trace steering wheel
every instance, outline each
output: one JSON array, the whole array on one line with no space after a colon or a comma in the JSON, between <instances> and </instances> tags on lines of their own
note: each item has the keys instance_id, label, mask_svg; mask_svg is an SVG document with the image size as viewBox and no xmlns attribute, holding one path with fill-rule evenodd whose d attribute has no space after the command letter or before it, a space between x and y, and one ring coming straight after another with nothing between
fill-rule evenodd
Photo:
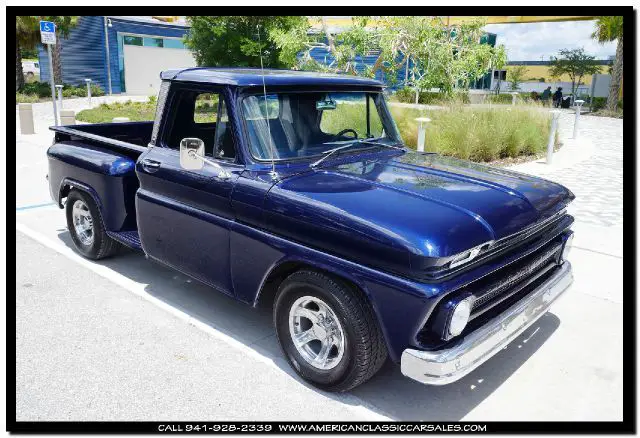
<instances>
[{"instance_id":1,"label":"steering wheel","mask_svg":"<svg viewBox=\"0 0 640 438\"><path fill-rule=\"evenodd\" d=\"M358 133L353 129L348 128L342 130L338 133L333 136L332 141L334 141L341 137L345 134L350 132L354 134L354 137L352 138L357 139L358 137Z\"/></svg>"}]
</instances>

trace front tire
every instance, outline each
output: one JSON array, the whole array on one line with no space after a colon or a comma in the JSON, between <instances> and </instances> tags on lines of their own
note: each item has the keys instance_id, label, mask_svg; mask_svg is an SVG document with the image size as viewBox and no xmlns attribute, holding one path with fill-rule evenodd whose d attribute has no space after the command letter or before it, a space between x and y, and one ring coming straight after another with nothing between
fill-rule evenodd
<instances>
[{"instance_id":1,"label":"front tire","mask_svg":"<svg viewBox=\"0 0 640 438\"><path fill-rule=\"evenodd\" d=\"M323 390L335 392L347 391L367 381L382 367L387 356L386 346L372 308L363 293L323 273L307 270L302 270L292 274L283 281L278 290L274 306L274 323L278 340L285 357L297 373L306 381Z\"/></svg>"},{"instance_id":2,"label":"front tire","mask_svg":"<svg viewBox=\"0 0 640 438\"><path fill-rule=\"evenodd\" d=\"M66 212L67 226L76 249L84 256L91 259L98 260L115 254L120 247L119 243L108 236L104 227L98 207L92 197L84 192L77 190L73 190L67 195L66 206Z\"/></svg>"}]
</instances>

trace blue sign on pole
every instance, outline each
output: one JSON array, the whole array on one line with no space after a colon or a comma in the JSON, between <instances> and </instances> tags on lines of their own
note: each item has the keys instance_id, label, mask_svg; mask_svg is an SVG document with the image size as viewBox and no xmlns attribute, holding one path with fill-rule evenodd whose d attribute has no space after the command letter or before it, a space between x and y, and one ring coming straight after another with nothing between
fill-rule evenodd
<instances>
[{"instance_id":1,"label":"blue sign on pole","mask_svg":"<svg viewBox=\"0 0 640 438\"><path fill-rule=\"evenodd\" d=\"M44 44L56 44L55 27L55 23L46 21L40 21L40 25L41 41Z\"/></svg>"},{"instance_id":2,"label":"blue sign on pole","mask_svg":"<svg viewBox=\"0 0 640 438\"><path fill-rule=\"evenodd\" d=\"M44 21L40 21L40 31L43 32L55 32L55 24L52 22Z\"/></svg>"}]
</instances>

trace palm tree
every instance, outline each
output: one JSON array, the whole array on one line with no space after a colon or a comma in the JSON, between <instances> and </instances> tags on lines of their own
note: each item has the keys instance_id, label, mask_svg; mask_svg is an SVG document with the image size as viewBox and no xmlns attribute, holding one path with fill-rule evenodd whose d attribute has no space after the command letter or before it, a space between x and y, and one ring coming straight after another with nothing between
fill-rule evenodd
<instances>
[{"instance_id":1,"label":"palm tree","mask_svg":"<svg viewBox=\"0 0 640 438\"><path fill-rule=\"evenodd\" d=\"M38 30L38 21L36 16L18 16L16 19L16 91L24 86L24 73L22 67L22 55L21 51L25 49L34 49L39 39Z\"/></svg>"},{"instance_id":2,"label":"palm tree","mask_svg":"<svg viewBox=\"0 0 640 438\"><path fill-rule=\"evenodd\" d=\"M607 103L607 109L610 111L617 111L618 99L623 73L623 16L602 16L597 19L596 25L596 29L592 35L592 37L602 43L617 40L616 56L615 58Z\"/></svg>"}]
</instances>

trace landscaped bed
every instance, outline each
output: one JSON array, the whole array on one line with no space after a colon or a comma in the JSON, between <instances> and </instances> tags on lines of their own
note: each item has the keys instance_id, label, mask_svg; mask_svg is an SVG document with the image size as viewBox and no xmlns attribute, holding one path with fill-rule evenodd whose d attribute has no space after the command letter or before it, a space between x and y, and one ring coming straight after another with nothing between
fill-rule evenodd
<instances>
[{"instance_id":1,"label":"landscaped bed","mask_svg":"<svg viewBox=\"0 0 640 438\"><path fill-rule=\"evenodd\" d=\"M432 121L427 124L425 150L459 158L482 162L493 162L500 160L496 164L509 164L524 160L539 158L545 152L550 128L550 114L536 105L520 105L505 107L492 108L463 105L449 105L437 110L433 109L427 110L390 105L390 109L405 142L410 147L415 148L417 144L418 126L415 118L428 116ZM130 101L101 105L95 108L78 112L76 120L91 123L111 122L114 117L127 117L132 121L153 120L155 113L155 96L147 102L134 102Z\"/></svg>"}]
</instances>

